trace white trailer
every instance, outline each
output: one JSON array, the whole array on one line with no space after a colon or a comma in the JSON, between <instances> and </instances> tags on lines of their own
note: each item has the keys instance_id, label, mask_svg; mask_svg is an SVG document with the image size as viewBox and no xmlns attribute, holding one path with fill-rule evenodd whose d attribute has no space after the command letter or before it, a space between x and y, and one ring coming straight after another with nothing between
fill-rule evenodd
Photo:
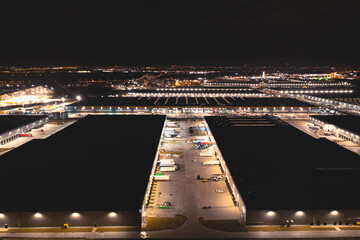
<instances>
[{"instance_id":1,"label":"white trailer","mask_svg":"<svg viewBox=\"0 0 360 240\"><path fill-rule=\"evenodd\" d=\"M175 127L177 126L173 127L168 127L168 126L163 130L166 131L181 131L181 128Z\"/></svg>"},{"instance_id":2,"label":"white trailer","mask_svg":"<svg viewBox=\"0 0 360 240\"><path fill-rule=\"evenodd\" d=\"M207 136L196 136L195 139L208 140L209 140L209 137Z\"/></svg>"},{"instance_id":3,"label":"white trailer","mask_svg":"<svg viewBox=\"0 0 360 240\"><path fill-rule=\"evenodd\" d=\"M174 161L174 159L170 158L163 158L159 159L159 161Z\"/></svg>"},{"instance_id":4,"label":"white trailer","mask_svg":"<svg viewBox=\"0 0 360 240\"><path fill-rule=\"evenodd\" d=\"M168 154L160 153L160 157L173 157L178 158L181 156L178 154Z\"/></svg>"},{"instance_id":5,"label":"white trailer","mask_svg":"<svg viewBox=\"0 0 360 240\"><path fill-rule=\"evenodd\" d=\"M165 123L169 124L173 124L177 125L179 123L171 121L168 121Z\"/></svg>"},{"instance_id":6,"label":"white trailer","mask_svg":"<svg viewBox=\"0 0 360 240\"><path fill-rule=\"evenodd\" d=\"M160 167L175 167L176 168L175 162L160 162Z\"/></svg>"},{"instance_id":7,"label":"white trailer","mask_svg":"<svg viewBox=\"0 0 360 240\"><path fill-rule=\"evenodd\" d=\"M202 150L201 149L200 156L210 156L210 157L214 155L214 151L213 147L209 147L209 148Z\"/></svg>"},{"instance_id":8,"label":"white trailer","mask_svg":"<svg viewBox=\"0 0 360 240\"><path fill-rule=\"evenodd\" d=\"M159 181L168 181L170 176L171 175L154 175L154 180Z\"/></svg>"},{"instance_id":9,"label":"white trailer","mask_svg":"<svg viewBox=\"0 0 360 240\"><path fill-rule=\"evenodd\" d=\"M209 142L210 140L208 136L196 136L198 137L194 138L193 143L205 142Z\"/></svg>"},{"instance_id":10,"label":"white trailer","mask_svg":"<svg viewBox=\"0 0 360 240\"><path fill-rule=\"evenodd\" d=\"M220 161L218 160L214 160L210 161L205 161L204 160L203 165L219 165L220 163Z\"/></svg>"},{"instance_id":11,"label":"white trailer","mask_svg":"<svg viewBox=\"0 0 360 240\"><path fill-rule=\"evenodd\" d=\"M164 137L163 140L166 141L177 141L175 142L183 141L183 139L179 138L172 138Z\"/></svg>"},{"instance_id":12,"label":"white trailer","mask_svg":"<svg viewBox=\"0 0 360 240\"><path fill-rule=\"evenodd\" d=\"M174 172L176 169L176 167L160 167L160 171L163 172Z\"/></svg>"},{"instance_id":13,"label":"white trailer","mask_svg":"<svg viewBox=\"0 0 360 240\"><path fill-rule=\"evenodd\" d=\"M157 161L160 163L172 163L170 162L175 163L174 160L175 159L161 159Z\"/></svg>"},{"instance_id":14,"label":"white trailer","mask_svg":"<svg viewBox=\"0 0 360 240\"><path fill-rule=\"evenodd\" d=\"M205 152L200 152L200 156L212 157L213 155L213 153L209 151Z\"/></svg>"},{"instance_id":15,"label":"white trailer","mask_svg":"<svg viewBox=\"0 0 360 240\"><path fill-rule=\"evenodd\" d=\"M166 127L178 127L178 125L174 123L166 123Z\"/></svg>"},{"instance_id":16,"label":"white trailer","mask_svg":"<svg viewBox=\"0 0 360 240\"><path fill-rule=\"evenodd\" d=\"M173 128L165 128L164 131L164 133L169 134L175 134L180 132L180 130L177 130Z\"/></svg>"}]
</instances>

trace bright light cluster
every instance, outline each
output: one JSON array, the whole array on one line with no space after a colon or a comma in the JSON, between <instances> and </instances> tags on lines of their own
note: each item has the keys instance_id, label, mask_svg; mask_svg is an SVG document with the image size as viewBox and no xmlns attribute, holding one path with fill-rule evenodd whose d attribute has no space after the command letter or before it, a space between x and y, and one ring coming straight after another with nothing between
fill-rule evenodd
<instances>
[{"instance_id":1,"label":"bright light cluster","mask_svg":"<svg viewBox=\"0 0 360 240\"><path fill-rule=\"evenodd\" d=\"M129 93L129 97L269 97L269 96L263 93Z\"/></svg>"},{"instance_id":2,"label":"bright light cluster","mask_svg":"<svg viewBox=\"0 0 360 240\"><path fill-rule=\"evenodd\" d=\"M280 93L286 93L284 94L291 93L351 93L354 91L352 90L291 90L289 91L280 91Z\"/></svg>"},{"instance_id":3,"label":"bright light cluster","mask_svg":"<svg viewBox=\"0 0 360 240\"><path fill-rule=\"evenodd\" d=\"M236 89L228 88L169 88L158 88L155 90L160 91L210 91L208 90L213 91L249 91L253 89L247 88L240 88Z\"/></svg>"}]
</instances>

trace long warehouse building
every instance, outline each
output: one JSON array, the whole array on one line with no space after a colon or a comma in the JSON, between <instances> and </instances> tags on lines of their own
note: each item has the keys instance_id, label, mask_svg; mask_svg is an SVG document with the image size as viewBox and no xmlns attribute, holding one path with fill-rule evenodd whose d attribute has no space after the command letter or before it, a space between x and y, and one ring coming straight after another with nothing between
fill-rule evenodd
<instances>
[{"instance_id":1,"label":"long warehouse building","mask_svg":"<svg viewBox=\"0 0 360 240\"><path fill-rule=\"evenodd\" d=\"M218 145L247 209L246 220L248 224L285 224L289 222L296 224L352 224L359 220L360 212L357 199L353 197L358 195L360 187L358 179L360 172L360 156L326 139L316 139L278 119L270 116L234 117L222 117L206 117L207 123Z\"/></svg>"},{"instance_id":2,"label":"long warehouse building","mask_svg":"<svg viewBox=\"0 0 360 240\"><path fill-rule=\"evenodd\" d=\"M9 227L34 227L55 226L59 227L66 223L72 226L134 226L141 226L141 213L148 182L166 116L129 116L89 115L66 128L45 139L35 139L1 156L2 172L0 179L3 185L5 195L0 200L0 225L8 224Z\"/></svg>"}]
</instances>

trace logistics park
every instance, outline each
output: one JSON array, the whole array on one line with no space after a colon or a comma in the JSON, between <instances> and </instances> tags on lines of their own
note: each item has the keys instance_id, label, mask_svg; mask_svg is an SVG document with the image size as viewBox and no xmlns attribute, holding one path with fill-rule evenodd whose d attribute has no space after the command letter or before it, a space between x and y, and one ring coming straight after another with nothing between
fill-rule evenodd
<instances>
[{"instance_id":1,"label":"logistics park","mask_svg":"<svg viewBox=\"0 0 360 240\"><path fill-rule=\"evenodd\" d=\"M0 116L1 164L3 170L0 177L6 197L0 199L0 237L63 238L289 238L333 238L360 237L360 209L358 204L360 167L359 112L358 89L347 82L317 83L310 81L287 82L283 81L229 81L208 83L197 87L175 88L160 88L149 90L133 90L122 96L82 97L58 106L47 114L30 115L6 114Z\"/></svg>"}]
</instances>

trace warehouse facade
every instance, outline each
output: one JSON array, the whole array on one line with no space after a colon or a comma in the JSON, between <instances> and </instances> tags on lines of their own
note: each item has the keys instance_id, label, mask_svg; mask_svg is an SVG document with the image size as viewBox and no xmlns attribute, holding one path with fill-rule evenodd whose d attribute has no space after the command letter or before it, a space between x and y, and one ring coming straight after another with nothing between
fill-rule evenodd
<instances>
[{"instance_id":1,"label":"warehouse facade","mask_svg":"<svg viewBox=\"0 0 360 240\"><path fill-rule=\"evenodd\" d=\"M13 140L17 138L18 138L21 133L26 133L32 130L33 129L41 127L46 123L47 123L49 119L47 115L41 116L36 116L14 115L3 115L1 116L0 117L0 145L4 145Z\"/></svg>"}]
</instances>

